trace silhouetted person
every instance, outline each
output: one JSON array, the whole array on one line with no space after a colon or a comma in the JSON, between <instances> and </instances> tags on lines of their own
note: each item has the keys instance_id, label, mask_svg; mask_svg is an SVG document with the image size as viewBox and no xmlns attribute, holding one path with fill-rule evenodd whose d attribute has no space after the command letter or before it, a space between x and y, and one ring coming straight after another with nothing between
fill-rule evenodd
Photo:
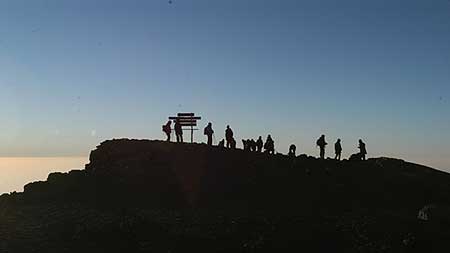
<instances>
[{"instance_id":1,"label":"silhouetted person","mask_svg":"<svg viewBox=\"0 0 450 253\"><path fill-rule=\"evenodd\" d=\"M213 136L214 132L212 128L212 124L210 121L207 126L206 126L204 130L204 134L207 135L207 145L212 146Z\"/></svg>"},{"instance_id":2,"label":"silhouetted person","mask_svg":"<svg viewBox=\"0 0 450 253\"><path fill-rule=\"evenodd\" d=\"M335 160L341 160L341 156L342 150L341 141L339 138L335 144Z\"/></svg>"},{"instance_id":3,"label":"silhouetted person","mask_svg":"<svg viewBox=\"0 0 450 253\"><path fill-rule=\"evenodd\" d=\"M257 146L256 148L256 143L254 139L251 139L250 142L250 149L252 152L256 152Z\"/></svg>"},{"instance_id":4,"label":"silhouetted person","mask_svg":"<svg viewBox=\"0 0 450 253\"><path fill-rule=\"evenodd\" d=\"M275 151L274 146L274 142L272 138L271 139L271 135L268 135L268 136L264 145L265 152L266 152L270 154L274 154Z\"/></svg>"},{"instance_id":5,"label":"silhouetted person","mask_svg":"<svg viewBox=\"0 0 450 253\"><path fill-rule=\"evenodd\" d=\"M325 148L327 144L325 140L325 135L321 135L321 136L316 142L317 146L319 146L320 150L320 158L323 159L325 158Z\"/></svg>"},{"instance_id":6,"label":"silhouetted person","mask_svg":"<svg viewBox=\"0 0 450 253\"><path fill-rule=\"evenodd\" d=\"M236 149L236 140L233 138L231 138L230 143L230 148L232 149ZM228 143L227 144L228 146Z\"/></svg>"},{"instance_id":7,"label":"silhouetted person","mask_svg":"<svg viewBox=\"0 0 450 253\"><path fill-rule=\"evenodd\" d=\"M242 138L243 150L246 151L247 151L247 140L243 139Z\"/></svg>"},{"instance_id":8,"label":"silhouetted person","mask_svg":"<svg viewBox=\"0 0 450 253\"><path fill-rule=\"evenodd\" d=\"M183 137L182 126L178 120L176 120L175 122L174 131L175 129L176 138L177 142L183 143Z\"/></svg>"},{"instance_id":9,"label":"silhouetted person","mask_svg":"<svg viewBox=\"0 0 450 253\"><path fill-rule=\"evenodd\" d=\"M167 137L166 141L170 142L171 134L171 121L169 120L166 124L162 126L163 133L164 132L167 136Z\"/></svg>"},{"instance_id":10,"label":"silhouetted person","mask_svg":"<svg viewBox=\"0 0 450 253\"><path fill-rule=\"evenodd\" d=\"M226 147L229 148L233 147L232 146L232 142L234 141L234 143L236 142L235 141L233 137L233 132L229 125L227 125L225 132ZM234 145L235 147L235 143Z\"/></svg>"},{"instance_id":11,"label":"silhouetted person","mask_svg":"<svg viewBox=\"0 0 450 253\"><path fill-rule=\"evenodd\" d=\"M242 138L243 147L244 151L251 151L251 142L248 138L247 140L243 139Z\"/></svg>"},{"instance_id":12,"label":"silhouetted person","mask_svg":"<svg viewBox=\"0 0 450 253\"><path fill-rule=\"evenodd\" d=\"M289 148L289 150L288 155L292 157L295 157L296 153L296 145L292 144L291 144Z\"/></svg>"},{"instance_id":13,"label":"silhouetted person","mask_svg":"<svg viewBox=\"0 0 450 253\"><path fill-rule=\"evenodd\" d=\"M257 152L262 152L263 145L263 141L261 136L259 136L258 140L256 142Z\"/></svg>"},{"instance_id":14,"label":"silhouetted person","mask_svg":"<svg viewBox=\"0 0 450 253\"><path fill-rule=\"evenodd\" d=\"M362 160L366 160L366 156L367 152L365 143L360 139L359 140L359 144L358 148L360 149L360 155Z\"/></svg>"},{"instance_id":15,"label":"silhouetted person","mask_svg":"<svg viewBox=\"0 0 450 253\"><path fill-rule=\"evenodd\" d=\"M218 147L223 148L225 144L225 140L223 138L220 142L219 140Z\"/></svg>"}]
</instances>

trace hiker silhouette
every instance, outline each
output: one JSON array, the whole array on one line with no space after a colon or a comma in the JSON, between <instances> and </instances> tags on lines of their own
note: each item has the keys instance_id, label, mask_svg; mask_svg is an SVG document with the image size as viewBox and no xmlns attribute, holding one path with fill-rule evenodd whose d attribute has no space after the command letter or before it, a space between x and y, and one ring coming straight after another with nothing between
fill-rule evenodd
<instances>
[{"instance_id":1,"label":"hiker silhouette","mask_svg":"<svg viewBox=\"0 0 450 253\"><path fill-rule=\"evenodd\" d=\"M210 121L207 126L204 129L204 134L207 135L207 145L212 146L213 138L213 136L214 132L212 128L212 124Z\"/></svg>"},{"instance_id":2,"label":"hiker silhouette","mask_svg":"<svg viewBox=\"0 0 450 253\"><path fill-rule=\"evenodd\" d=\"M231 138L230 143L230 148L232 149L236 149L236 140L233 138ZM228 143L227 144L228 146Z\"/></svg>"},{"instance_id":3,"label":"hiker silhouette","mask_svg":"<svg viewBox=\"0 0 450 253\"><path fill-rule=\"evenodd\" d=\"M225 132L226 147L229 148L233 148L233 142L234 144L234 149L236 145L236 141L235 141L233 136L233 132L229 125L227 125Z\"/></svg>"},{"instance_id":4,"label":"hiker silhouette","mask_svg":"<svg viewBox=\"0 0 450 253\"><path fill-rule=\"evenodd\" d=\"M174 128L176 136L177 143L178 142L183 143L183 137L182 126L178 120L175 120L175 124Z\"/></svg>"},{"instance_id":5,"label":"hiker silhouette","mask_svg":"<svg viewBox=\"0 0 450 253\"><path fill-rule=\"evenodd\" d=\"M247 140L243 139L242 138L243 150L246 151L247 151Z\"/></svg>"},{"instance_id":6,"label":"hiker silhouette","mask_svg":"<svg viewBox=\"0 0 450 253\"><path fill-rule=\"evenodd\" d=\"M296 153L296 146L295 144L291 144L289 148L288 156L295 157Z\"/></svg>"},{"instance_id":7,"label":"hiker silhouette","mask_svg":"<svg viewBox=\"0 0 450 253\"><path fill-rule=\"evenodd\" d=\"M250 151L251 149L251 144L249 139L245 140L246 139L242 139L243 146L243 150L246 151Z\"/></svg>"},{"instance_id":8,"label":"hiker silhouette","mask_svg":"<svg viewBox=\"0 0 450 253\"><path fill-rule=\"evenodd\" d=\"M264 145L265 152L270 154L274 154L275 153L274 142L270 134L267 137L266 141Z\"/></svg>"},{"instance_id":9,"label":"hiker silhouette","mask_svg":"<svg viewBox=\"0 0 450 253\"><path fill-rule=\"evenodd\" d=\"M341 144L341 139L337 139L336 143L335 144L335 160L341 160L342 147Z\"/></svg>"},{"instance_id":10,"label":"hiker silhouette","mask_svg":"<svg viewBox=\"0 0 450 253\"><path fill-rule=\"evenodd\" d=\"M263 141L261 136L259 136L258 141L257 139L256 144L257 152L262 152L263 145Z\"/></svg>"},{"instance_id":11,"label":"hiker silhouette","mask_svg":"<svg viewBox=\"0 0 450 253\"><path fill-rule=\"evenodd\" d=\"M253 139L252 139L248 142L250 142L250 151L255 152L256 152L257 148L256 141Z\"/></svg>"},{"instance_id":12,"label":"hiker silhouette","mask_svg":"<svg viewBox=\"0 0 450 253\"><path fill-rule=\"evenodd\" d=\"M169 120L166 124L162 126L162 131L166 134L167 138L166 141L170 142L171 134L171 123L173 123Z\"/></svg>"},{"instance_id":13,"label":"hiker silhouette","mask_svg":"<svg viewBox=\"0 0 450 253\"><path fill-rule=\"evenodd\" d=\"M358 148L360 149L360 153L359 153L362 160L366 160L366 153L367 155L366 145L360 138L359 140L359 144Z\"/></svg>"},{"instance_id":14,"label":"hiker silhouette","mask_svg":"<svg viewBox=\"0 0 450 253\"><path fill-rule=\"evenodd\" d=\"M321 137L316 141L316 145L319 146L320 150L320 158L323 159L324 159L325 155L325 148L328 143L326 143L325 139L325 135L321 135Z\"/></svg>"}]
</instances>

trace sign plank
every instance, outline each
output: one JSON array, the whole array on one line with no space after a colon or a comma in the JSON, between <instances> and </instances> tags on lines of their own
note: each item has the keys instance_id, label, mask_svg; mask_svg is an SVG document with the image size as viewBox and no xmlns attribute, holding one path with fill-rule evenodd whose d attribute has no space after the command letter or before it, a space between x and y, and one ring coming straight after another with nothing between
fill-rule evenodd
<instances>
[{"instance_id":1,"label":"sign plank","mask_svg":"<svg viewBox=\"0 0 450 253\"><path fill-rule=\"evenodd\" d=\"M197 123L196 122L190 123L191 122L186 123L180 122L181 126L197 126Z\"/></svg>"},{"instance_id":2,"label":"sign plank","mask_svg":"<svg viewBox=\"0 0 450 253\"><path fill-rule=\"evenodd\" d=\"M170 120L181 120L179 121L188 120L201 120L201 117L197 117L197 116L195 117L169 117Z\"/></svg>"},{"instance_id":3,"label":"sign plank","mask_svg":"<svg viewBox=\"0 0 450 253\"><path fill-rule=\"evenodd\" d=\"M182 117L193 117L194 115L194 113L178 113L177 116Z\"/></svg>"}]
</instances>

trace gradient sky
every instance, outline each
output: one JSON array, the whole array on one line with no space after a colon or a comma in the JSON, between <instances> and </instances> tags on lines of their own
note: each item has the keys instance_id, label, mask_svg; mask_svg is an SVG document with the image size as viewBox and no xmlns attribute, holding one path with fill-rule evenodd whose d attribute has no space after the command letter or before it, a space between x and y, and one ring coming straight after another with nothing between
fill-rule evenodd
<instances>
[{"instance_id":1,"label":"gradient sky","mask_svg":"<svg viewBox=\"0 0 450 253\"><path fill-rule=\"evenodd\" d=\"M324 132L331 145L339 137L342 141L345 156L355 152L358 138L364 138L370 156L384 156L397 157L443 169L450 169L450 0L173 0L172 5L165 0L2 0L0 4L0 156L84 156L104 139L124 137L162 139L161 126L169 116L181 111L192 111L202 116L201 127L212 121L218 138L222 136L226 123L231 125L238 139L273 134L278 152L287 152L289 144L295 143L300 153L319 155L314 141ZM198 131L196 141L206 141ZM330 144L327 155L332 156L333 150Z\"/></svg>"}]
</instances>

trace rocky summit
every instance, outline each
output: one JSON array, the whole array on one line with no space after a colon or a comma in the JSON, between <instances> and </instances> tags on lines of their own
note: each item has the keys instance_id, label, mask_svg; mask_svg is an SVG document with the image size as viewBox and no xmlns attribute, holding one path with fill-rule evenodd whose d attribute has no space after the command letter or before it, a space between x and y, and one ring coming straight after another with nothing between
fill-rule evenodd
<instances>
[{"instance_id":1,"label":"rocky summit","mask_svg":"<svg viewBox=\"0 0 450 253\"><path fill-rule=\"evenodd\" d=\"M46 181L27 184L23 193L4 194L0 198L0 252L291 252L445 252L450 250L450 174L401 160L388 158L376 158L365 161L349 161L321 160L305 155L294 157L212 147L201 144L180 144L157 141L120 139L102 142L90 155L90 161L83 170L50 174Z\"/></svg>"}]
</instances>

